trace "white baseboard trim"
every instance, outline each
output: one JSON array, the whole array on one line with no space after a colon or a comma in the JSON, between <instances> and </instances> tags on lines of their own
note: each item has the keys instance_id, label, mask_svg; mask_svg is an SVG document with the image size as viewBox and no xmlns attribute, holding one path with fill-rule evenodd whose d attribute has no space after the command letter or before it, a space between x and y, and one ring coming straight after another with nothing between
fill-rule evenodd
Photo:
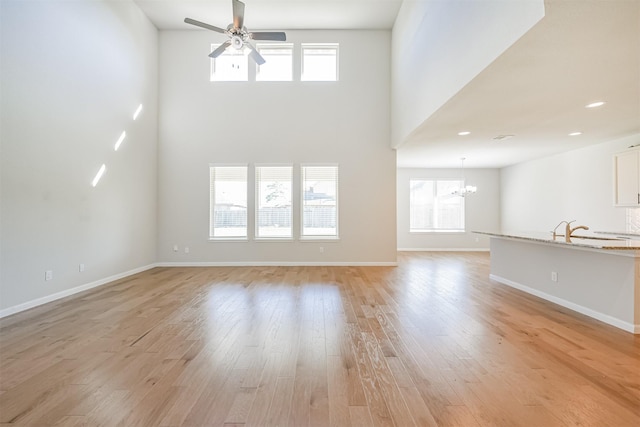
<instances>
[{"instance_id":1,"label":"white baseboard trim","mask_svg":"<svg viewBox=\"0 0 640 427\"><path fill-rule=\"evenodd\" d=\"M397 248L397 252L488 252L491 250L488 248Z\"/></svg>"},{"instance_id":2,"label":"white baseboard trim","mask_svg":"<svg viewBox=\"0 0 640 427\"><path fill-rule=\"evenodd\" d=\"M269 267L292 266L382 266L397 267L397 262L303 262L297 262L247 261L245 262L160 262L155 265L158 267Z\"/></svg>"},{"instance_id":3,"label":"white baseboard trim","mask_svg":"<svg viewBox=\"0 0 640 427\"><path fill-rule=\"evenodd\" d=\"M631 333L636 334L640 334L640 325L636 325L580 305L527 286L490 273L490 279L500 283L517 289L541 298L559 305L590 317Z\"/></svg>"},{"instance_id":4,"label":"white baseboard trim","mask_svg":"<svg viewBox=\"0 0 640 427\"><path fill-rule=\"evenodd\" d=\"M105 284L154 268L157 264L149 264L149 265L130 270L125 272L114 275L92 282L43 297L0 310L0 318L33 308L53 301L70 296L83 291L98 287Z\"/></svg>"}]
</instances>

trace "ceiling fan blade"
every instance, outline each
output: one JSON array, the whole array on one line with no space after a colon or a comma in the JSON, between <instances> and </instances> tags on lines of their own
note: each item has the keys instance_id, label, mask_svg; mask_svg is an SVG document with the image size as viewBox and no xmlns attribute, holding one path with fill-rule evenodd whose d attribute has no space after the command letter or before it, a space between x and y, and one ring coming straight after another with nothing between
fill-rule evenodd
<instances>
[{"instance_id":1,"label":"ceiling fan blade","mask_svg":"<svg viewBox=\"0 0 640 427\"><path fill-rule=\"evenodd\" d=\"M185 18L184 21L186 23L200 27L206 29L220 33L226 33L226 31L220 28L189 18Z\"/></svg>"},{"instance_id":2,"label":"ceiling fan blade","mask_svg":"<svg viewBox=\"0 0 640 427\"><path fill-rule=\"evenodd\" d=\"M239 29L243 29L244 14L245 4L238 0L232 0L233 4L233 22L234 28Z\"/></svg>"},{"instance_id":3,"label":"ceiling fan blade","mask_svg":"<svg viewBox=\"0 0 640 427\"><path fill-rule=\"evenodd\" d=\"M282 41L286 41L286 34L283 32L253 32L250 35L251 39L256 40Z\"/></svg>"},{"instance_id":4,"label":"ceiling fan blade","mask_svg":"<svg viewBox=\"0 0 640 427\"><path fill-rule=\"evenodd\" d=\"M266 61L262 56L251 43L245 43L245 45L249 47L251 51L249 55L258 65L263 65Z\"/></svg>"},{"instance_id":5,"label":"ceiling fan blade","mask_svg":"<svg viewBox=\"0 0 640 427\"><path fill-rule=\"evenodd\" d=\"M231 45L231 42L228 40L223 43L217 48L209 54L209 57L214 58L214 59L221 55L226 49L228 47Z\"/></svg>"}]
</instances>

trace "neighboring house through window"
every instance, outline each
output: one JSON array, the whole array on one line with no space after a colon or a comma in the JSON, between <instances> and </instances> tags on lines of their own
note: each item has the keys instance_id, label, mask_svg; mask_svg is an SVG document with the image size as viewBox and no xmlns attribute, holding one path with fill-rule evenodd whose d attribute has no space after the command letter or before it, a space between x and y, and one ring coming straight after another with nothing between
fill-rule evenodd
<instances>
[{"instance_id":1,"label":"neighboring house through window","mask_svg":"<svg viewBox=\"0 0 640 427\"><path fill-rule=\"evenodd\" d=\"M338 238L338 166L309 166L303 165L301 168L302 190L302 223L301 238Z\"/></svg>"},{"instance_id":2,"label":"neighboring house through window","mask_svg":"<svg viewBox=\"0 0 640 427\"><path fill-rule=\"evenodd\" d=\"M338 239L338 165L301 165L300 170L300 201L298 209L293 210L293 165L256 165L254 170L255 174L255 186L251 197L255 197L255 240L292 240L294 236L293 230L294 214L300 225L300 239ZM219 165L211 164L210 169L210 231L209 236L211 240L247 240L249 231L247 226L248 206L248 165Z\"/></svg>"},{"instance_id":3,"label":"neighboring house through window","mask_svg":"<svg viewBox=\"0 0 640 427\"><path fill-rule=\"evenodd\" d=\"M256 238L270 238L289 239L293 238L292 231L292 166L255 166L256 188Z\"/></svg>"}]
</instances>

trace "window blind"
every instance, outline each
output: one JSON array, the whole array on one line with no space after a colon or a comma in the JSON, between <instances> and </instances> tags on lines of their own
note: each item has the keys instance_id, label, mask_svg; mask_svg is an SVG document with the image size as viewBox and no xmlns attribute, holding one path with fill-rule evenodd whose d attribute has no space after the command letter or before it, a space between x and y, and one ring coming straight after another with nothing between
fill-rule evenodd
<instances>
[{"instance_id":1,"label":"window blind","mask_svg":"<svg viewBox=\"0 0 640 427\"><path fill-rule=\"evenodd\" d=\"M303 192L302 197L302 224L301 237L313 237L338 238L338 166L302 166L301 170L302 188Z\"/></svg>"},{"instance_id":2,"label":"window blind","mask_svg":"<svg viewBox=\"0 0 640 427\"><path fill-rule=\"evenodd\" d=\"M338 51L339 45L335 43L316 44L302 43L302 68L301 81L338 81Z\"/></svg>"}]
</instances>

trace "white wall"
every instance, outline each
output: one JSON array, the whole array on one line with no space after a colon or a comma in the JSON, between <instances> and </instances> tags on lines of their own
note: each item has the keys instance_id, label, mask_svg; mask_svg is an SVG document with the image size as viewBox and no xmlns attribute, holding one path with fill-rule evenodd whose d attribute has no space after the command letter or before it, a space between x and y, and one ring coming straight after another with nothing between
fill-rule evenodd
<instances>
[{"instance_id":1,"label":"white wall","mask_svg":"<svg viewBox=\"0 0 640 427\"><path fill-rule=\"evenodd\" d=\"M638 288L637 259L627 251L602 251L580 248L575 246L496 238L491 238L491 278L505 284L579 312L633 333L640 333L640 300L637 296ZM551 272L556 272L557 281L551 281Z\"/></svg>"},{"instance_id":2,"label":"white wall","mask_svg":"<svg viewBox=\"0 0 640 427\"><path fill-rule=\"evenodd\" d=\"M398 147L421 124L449 99L501 54L544 16L544 0L495 0L479 1L457 0L404 0L393 27L392 58L392 145Z\"/></svg>"},{"instance_id":3,"label":"white wall","mask_svg":"<svg viewBox=\"0 0 640 427\"><path fill-rule=\"evenodd\" d=\"M390 31L287 31L288 41L295 43L295 75L299 75L299 42L340 42L340 82L209 82L209 53L211 43L222 42L221 36L206 30L161 31L160 39L159 227L158 258L161 263L385 263L396 261L395 206L395 152L390 147L389 133ZM339 203L340 241L333 243L272 242L212 242L208 241L209 215L209 163L291 163L297 166L309 162L339 163L340 171ZM180 246L179 252L172 252L173 244ZM190 254L184 254L184 246L190 247Z\"/></svg>"},{"instance_id":4,"label":"white wall","mask_svg":"<svg viewBox=\"0 0 640 427\"><path fill-rule=\"evenodd\" d=\"M467 249L480 250L489 248L489 237L482 235L472 234L473 230L484 231L497 230L500 226L500 171L496 169L465 169L465 179L468 185L477 185L477 192L465 197L465 227L467 231L463 233L409 233L409 183L411 179L460 179L460 169L433 169L399 168L397 172L397 230L398 240L397 247L401 250L460 250Z\"/></svg>"},{"instance_id":5,"label":"white wall","mask_svg":"<svg viewBox=\"0 0 640 427\"><path fill-rule=\"evenodd\" d=\"M94 1L54 1L35 2L2 0L0 13L1 41L1 195L0 314L69 292L73 289L151 264L155 261L156 236L157 50L157 30L132 2ZM107 172L96 188L92 188L91 181L102 163L107 163ZM112 147L123 129L129 134L117 154ZM132 120L133 112L141 102L145 108L137 122ZM44 282L45 270L53 270L53 280ZM79 263L85 263L86 271L79 273Z\"/></svg>"},{"instance_id":6,"label":"white wall","mask_svg":"<svg viewBox=\"0 0 640 427\"><path fill-rule=\"evenodd\" d=\"M520 231L551 231L561 220L577 220L576 224L585 224L595 231L608 231L621 232L627 230L627 208L613 207L613 154L640 142L640 134L629 137L591 146L501 169L501 207L502 229Z\"/></svg>"}]
</instances>

